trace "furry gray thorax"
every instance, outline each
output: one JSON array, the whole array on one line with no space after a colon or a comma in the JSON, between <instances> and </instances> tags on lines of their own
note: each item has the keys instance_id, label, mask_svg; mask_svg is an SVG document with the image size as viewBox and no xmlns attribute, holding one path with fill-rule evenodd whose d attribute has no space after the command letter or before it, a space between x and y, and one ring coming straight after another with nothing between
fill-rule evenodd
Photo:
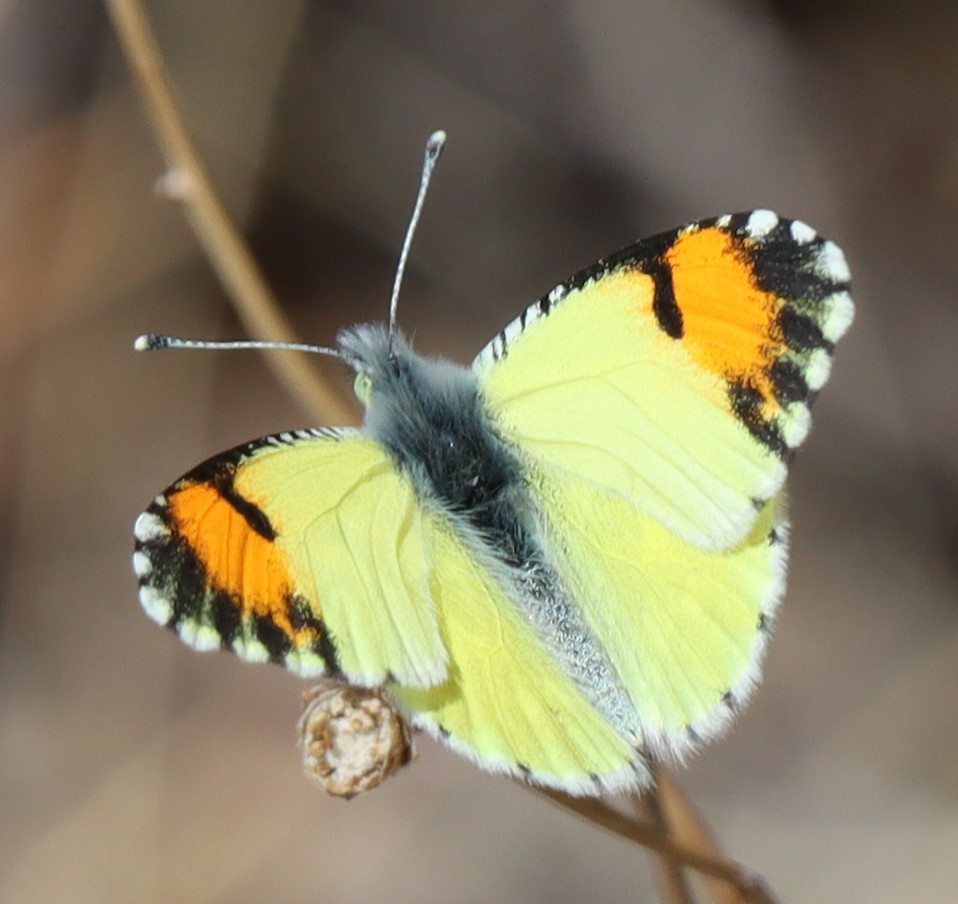
<instances>
[{"instance_id":1,"label":"furry gray thorax","mask_svg":"<svg viewBox=\"0 0 958 904\"><path fill-rule=\"evenodd\" d=\"M491 552L505 564L519 568L542 556L530 533L534 507L527 490L520 462L499 435L486 411L473 371L442 358L428 358L418 355L398 332L391 337L383 324L364 324L341 332L336 344L351 367L370 381L370 395L366 401L365 432L383 444L412 481L420 498L454 517L461 518L487 543Z\"/></svg>"}]
</instances>

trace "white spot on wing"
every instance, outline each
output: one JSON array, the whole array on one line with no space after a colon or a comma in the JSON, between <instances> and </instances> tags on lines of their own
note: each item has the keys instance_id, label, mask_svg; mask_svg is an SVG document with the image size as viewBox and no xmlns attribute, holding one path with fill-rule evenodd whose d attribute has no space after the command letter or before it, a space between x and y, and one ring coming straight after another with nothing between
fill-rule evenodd
<instances>
[{"instance_id":1,"label":"white spot on wing","mask_svg":"<svg viewBox=\"0 0 958 904\"><path fill-rule=\"evenodd\" d=\"M719 216L716 220L716 225L722 228L728 228L731 222L731 215L726 213L725 215Z\"/></svg>"},{"instance_id":2,"label":"white spot on wing","mask_svg":"<svg viewBox=\"0 0 958 904\"><path fill-rule=\"evenodd\" d=\"M823 387L827 381L831 370L832 356L823 349L817 349L810 355L808 364L805 370L805 379L810 390L817 391Z\"/></svg>"},{"instance_id":3,"label":"white spot on wing","mask_svg":"<svg viewBox=\"0 0 958 904\"><path fill-rule=\"evenodd\" d=\"M508 324L503 331L504 341L503 345L507 348L512 344L516 337L520 335L523 331L523 327L521 322L519 319L515 319Z\"/></svg>"},{"instance_id":4,"label":"white spot on wing","mask_svg":"<svg viewBox=\"0 0 958 904\"><path fill-rule=\"evenodd\" d=\"M793 220L790 227L790 232L793 239L797 244L802 245L811 243L817 237L817 232L807 224L799 220Z\"/></svg>"},{"instance_id":5,"label":"white spot on wing","mask_svg":"<svg viewBox=\"0 0 958 904\"><path fill-rule=\"evenodd\" d=\"M294 650L287 654L284 661L286 668L295 674L305 678L311 678L323 675L326 671L326 667L322 658L315 654L308 651L299 652Z\"/></svg>"},{"instance_id":6,"label":"white spot on wing","mask_svg":"<svg viewBox=\"0 0 958 904\"><path fill-rule=\"evenodd\" d=\"M749 216L746 227L746 231L754 238L762 238L772 231L778 225L779 219L773 211L760 209L752 212Z\"/></svg>"},{"instance_id":7,"label":"white spot on wing","mask_svg":"<svg viewBox=\"0 0 958 904\"><path fill-rule=\"evenodd\" d=\"M135 574L140 578L146 578L152 571L152 564L148 556L139 551L135 551L133 557L133 566Z\"/></svg>"},{"instance_id":8,"label":"white spot on wing","mask_svg":"<svg viewBox=\"0 0 958 904\"><path fill-rule=\"evenodd\" d=\"M755 492L756 498L764 501L770 499L777 494L784 484L787 476L788 467L785 462L779 461L774 467L772 471L763 482L758 485Z\"/></svg>"},{"instance_id":9,"label":"white spot on wing","mask_svg":"<svg viewBox=\"0 0 958 904\"><path fill-rule=\"evenodd\" d=\"M854 318L854 306L850 296L847 292L840 292L833 295L825 301L828 312L824 319L822 326L823 335L831 342L837 341L848 329Z\"/></svg>"},{"instance_id":10,"label":"white spot on wing","mask_svg":"<svg viewBox=\"0 0 958 904\"><path fill-rule=\"evenodd\" d=\"M237 640L233 645L234 652L241 658L250 662L265 663L269 661L269 653L265 646L257 640L253 639L247 640Z\"/></svg>"},{"instance_id":11,"label":"white spot on wing","mask_svg":"<svg viewBox=\"0 0 958 904\"><path fill-rule=\"evenodd\" d=\"M149 512L144 512L137 519L134 525L134 535L141 543L145 543L158 539L167 537L169 533L168 529L161 519L153 513Z\"/></svg>"},{"instance_id":12,"label":"white spot on wing","mask_svg":"<svg viewBox=\"0 0 958 904\"><path fill-rule=\"evenodd\" d=\"M198 651L207 651L219 649L221 645L220 635L210 626L197 621L184 621L177 625L177 633L183 641Z\"/></svg>"},{"instance_id":13,"label":"white spot on wing","mask_svg":"<svg viewBox=\"0 0 958 904\"><path fill-rule=\"evenodd\" d=\"M169 621L172 615L172 607L169 601L154 588L149 586L142 586L139 591L139 597L142 608L151 619L164 627Z\"/></svg>"},{"instance_id":14,"label":"white spot on wing","mask_svg":"<svg viewBox=\"0 0 958 904\"><path fill-rule=\"evenodd\" d=\"M849 281L851 276L844 254L834 242L825 241L820 249L817 262L820 274L835 282L844 283Z\"/></svg>"},{"instance_id":15,"label":"white spot on wing","mask_svg":"<svg viewBox=\"0 0 958 904\"><path fill-rule=\"evenodd\" d=\"M473 370L492 366L499 360L505 357L511 345L517 337L530 328L534 322L547 316L542 310L538 301L527 308L521 316L514 319L480 351L473 363ZM564 284L559 284L548 294L547 299L550 305L562 300L569 291Z\"/></svg>"},{"instance_id":16,"label":"white spot on wing","mask_svg":"<svg viewBox=\"0 0 958 904\"><path fill-rule=\"evenodd\" d=\"M804 403L795 403L787 409L785 422L783 426L783 438L788 447L794 449L801 445L807 436L811 421L809 409Z\"/></svg>"}]
</instances>

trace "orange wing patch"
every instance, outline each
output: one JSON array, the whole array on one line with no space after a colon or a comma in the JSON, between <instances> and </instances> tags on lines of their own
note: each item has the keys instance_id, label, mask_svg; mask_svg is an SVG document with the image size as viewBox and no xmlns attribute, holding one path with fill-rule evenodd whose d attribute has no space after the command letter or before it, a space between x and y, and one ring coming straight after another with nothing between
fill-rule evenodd
<instances>
[{"instance_id":1,"label":"orange wing patch","mask_svg":"<svg viewBox=\"0 0 958 904\"><path fill-rule=\"evenodd\" d=\"M244 458L223 456L205 463L169 488L137 521L134 563L140 581L140 598L145 610L156 621L176 631L182 640L198 649L225 648L249 660L278 662L302 674L338 673L337 654L321 618L317 600L307 600L297 589L286 555L275 541L278 534L264 512L254 502L240 495L233 485L234 474Z\"/></svg>"},{"instance_id":2,"label":"orange wing patch","mask_svg":"<svg viewBox=\"0 0 958 904\"><path fill-rule=\"evenodd\" d=\"M748 260L741 252L741 241L716 227L679 234L664 257L671 270L673 291L683 322L683 343L695 361L704 368L723 377L728 383L746 385L761 393L761 416L771 419L780 409L770 369L787 349L782 331L778 325L778 316L785 303L784 299L757 286Z\"/></svg>"},{"instance_id":3,"label":"orange wing patch","mask_svg":"<svg viewBox=\"0 0 958 904\"><path fill-rule=\"evenodd\" d=\"M834 344L849 326L854 312L848 291L848 269L841 251L802 222L780 218L770 211L757 210L707 220L641 241L573 277L540 303L540 307L589 281L639 273L652 278L651 311L661 332L680 343L695 364L724 380L729 410L767 450L784 458L803 441L809 422L808 404L828 377ZM648 291L644 287L638 298L647 299Z\"/></svg>"},{"instance_id":4,"label":"orange wing patch","mask_svg":"<svg viewBox=\"0 0 958 904\"><path fill-rule=\"evenodd\" d=\"M172 530L192 549L204 569L210 583L236 600L243 618L269 618L297 646L308 644L315 638L316 629L308 625L295 625L290 617L288 601L294 594L287 558L271 538L254 528L254 524L216 487L208 483L190 483L177 490L167 501Z\"/></svg>"},{"instance_id":5,"label":"orange wing patch","mask_svg":"<svg viewBox=\"0 0 958 904\"><path fill-rule=\"evenodd\" d=\"M725 384L727 409L772 454L785 458L804 440L810 421L808 404L828 378L834 345L853 320L848 267L840 249L800 221L781 218L770 211L756 210L705 220L637 242L563 281L492 340L478 360L497 361L507 355L510 342L531 323L589 284L600 284L612 294L628 293L641 320L651 316L663 334L681 344L690 361Z\"/></svg>"},{"instance_id":6,"label":"orange wing patch","mask_svg":"<svg viewBox=\"0 0 958 904\"><path fill-rule=\"evenodd\" d=\"M840 249L803 222L779 217L769 210L754 210L707 219L644 239L567 278L510 324L481 352L476 364L487 367L507 356L511 342L534 322L591 284L604 288L592 295L600 304L604 297L628 295L643 329L651 326L681 346L690 364L716 376L725 389L724 406L765 450L784 459L803 442L810 423L809 404L827 380L835 344L852 322L854 309L849 292L850 272Z\"/></svg>"}]
</instances>

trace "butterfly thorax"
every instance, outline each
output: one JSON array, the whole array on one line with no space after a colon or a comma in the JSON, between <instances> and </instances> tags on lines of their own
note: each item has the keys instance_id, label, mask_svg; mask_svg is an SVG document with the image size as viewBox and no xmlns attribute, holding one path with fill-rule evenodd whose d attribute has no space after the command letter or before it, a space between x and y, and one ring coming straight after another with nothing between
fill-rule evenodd
<instances>
[{"instance_id":1,"label":"butterfly thorax","mask_svg":"<svg viewBox=\"0 0 958 904\"><path fill-rule=\"evenodd\" d=\"M341 333L337 344L364 383L366 412L364 426L367 433L383 444L411 479L420 497L455 517L464 518L477 533L492 543L496 555L513 566L526 562L534 552L522 524L526 486L518 460L497 433L484 410L481 393L471 370L444 359L420 357L400 334L389 334L383 325L363 325Z\"/></svg>"}]
</instances>

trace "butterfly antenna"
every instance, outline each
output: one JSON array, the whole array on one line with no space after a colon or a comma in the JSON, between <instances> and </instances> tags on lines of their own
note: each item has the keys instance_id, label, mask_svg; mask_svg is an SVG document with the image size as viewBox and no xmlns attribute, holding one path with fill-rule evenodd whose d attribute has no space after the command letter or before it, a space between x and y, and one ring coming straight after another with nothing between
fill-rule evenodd
<instances>
[{"instance_id":1,"label":"butterfly antenna","mask_svg":"<svg viewBox=\"0 0 958 904\"><path fill-rule=\"evenodd\" d=\"M419 220L434 167L442 152L446 139L446 133L440 129L430 135L426 143L420 184L414 208L408 224L395 275L390 303L389 320L390 349L392 344L392 338L395 333L399 292L413 236Z\"/></svg>"},{"instance_id":2,"label":"butterfly antenna","mask_svg":"<svg viewBox=\"0 0 958 904\"><path fill-rule=\"evenodd\" d=\"M229 349L288 350L322 354L342 358L341 353L335 349L303 343L262 341L251 340L247 341L215 341L184 339L165 335L143 334L134 341L134 348L138 351L151 351L169 348L209 349L220 350Z\"/></svg>"},{"instance_id":3,"label":"butterfly antenna","mask_svg":"<svg viewBox=\"0 0 958 904\"><path fill-rule=\"evenodd\" d=\"M135 338L134 347L136 351L151 351L169 348L220 350L252 349L259 350L283 350L313 353L342 358L342 353L336 349L304 343L249 340L239 341L214 341L179 338L160 334L145 334ZM395 331L399 293L412 239L419 221L434 167L442 152L446 139L446 133L440 129L430 135L426 143L420 184L414 208L408 224L395 275L390 303L389 324L390 349Z\"/></svg>"}]
</instances>

